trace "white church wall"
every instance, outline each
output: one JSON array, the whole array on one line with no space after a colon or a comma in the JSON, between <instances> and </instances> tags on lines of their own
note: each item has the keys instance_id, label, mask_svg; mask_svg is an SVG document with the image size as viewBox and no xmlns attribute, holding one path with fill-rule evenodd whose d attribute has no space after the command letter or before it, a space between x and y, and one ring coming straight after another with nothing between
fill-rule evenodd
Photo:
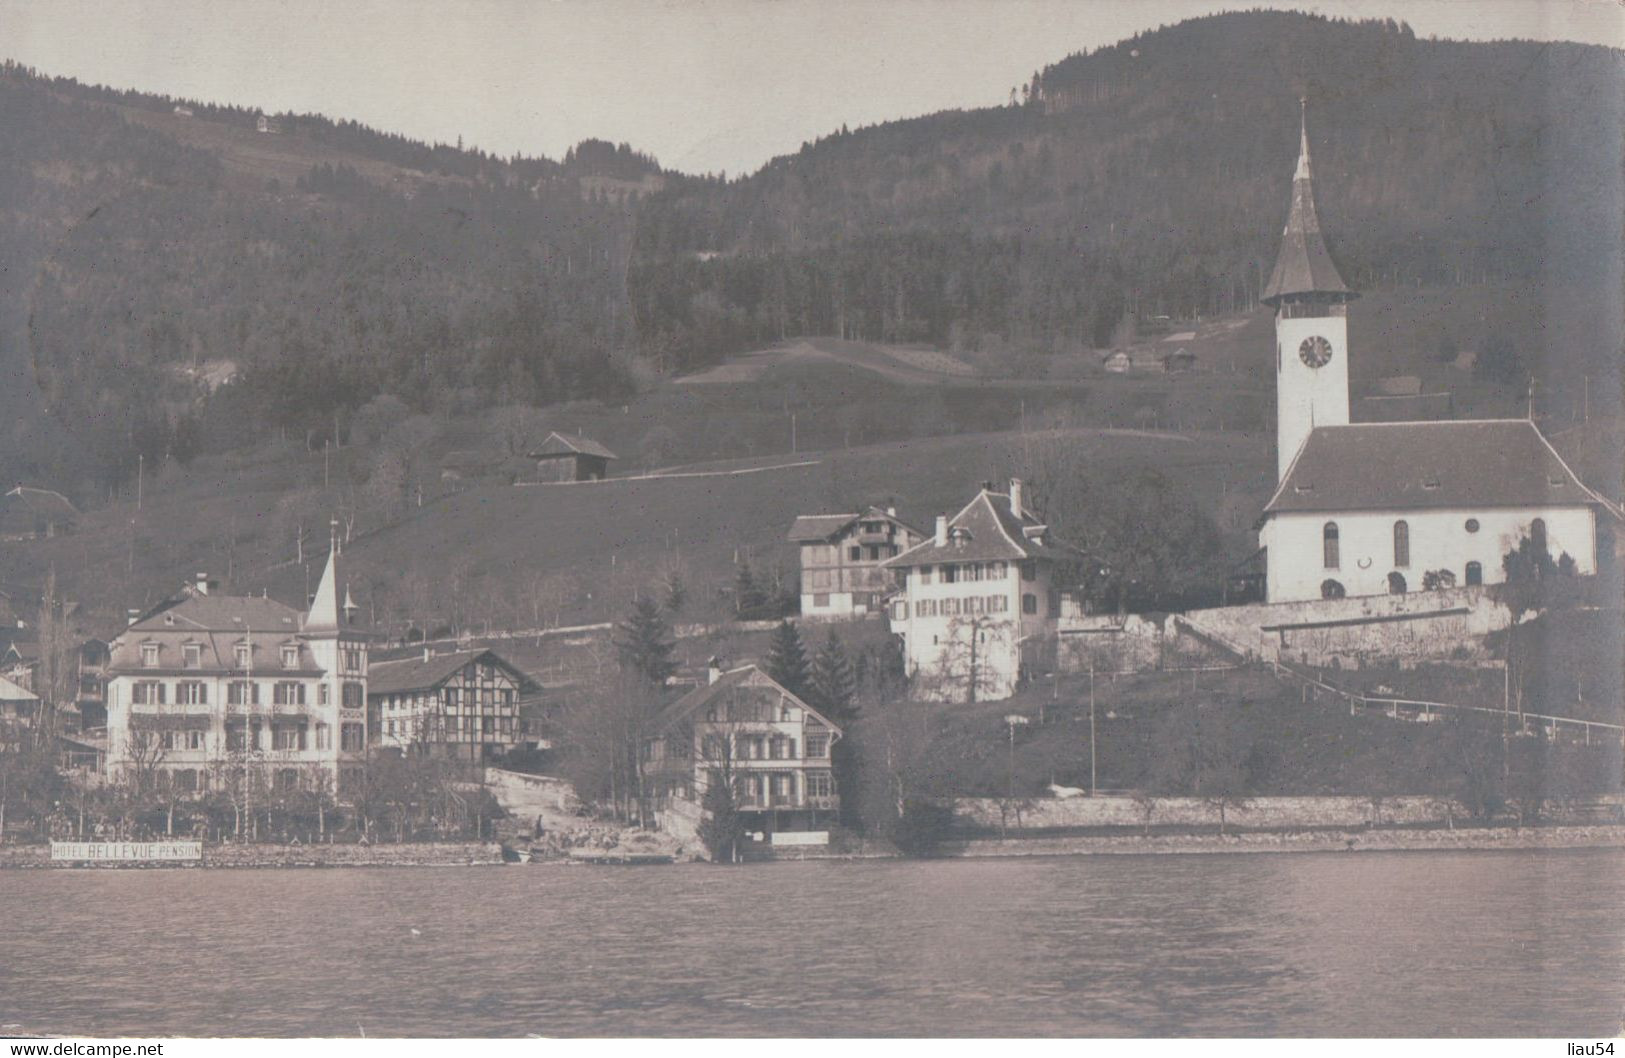
<instances>
[{"instance_id":1,"label":"white church wall","mask_svg":"<svg viewBox=\"0 0 1625 1058\"><path fill-rule=\"evenodd\" d=\"M1279 317L1276 322L1277 350L1277 429L1278 481L1282 479L1311 430L1317 426L1346 425L1349 421L1349 349L1346 317L1342 315L1315 317ZM1317 369L1303 362L1299 354L1301 343L1313 337L1324 338L1331 348L1331 360Z\"/></svg>"},{"instance_id":2,"label":"white church wall","mask_svg":"<svg viewBox=\"0 0 1625 1058\"><path fill-rule=\"evenodd\" d=\"M1503 580L1502 558L1528 531L1535 517L1546 521L1548 547L1554 558L1566 552L1574 559L1579 574L1595 573L1595 524L1591 508L1577 506L1554 508L1447 509L1424 511L1389 511L1326 513L1281 513L1272 516L1261 531L1261 543L1268 548L1267 595L1270 603L1321 599L1321 582L1335 578L1350 596L1389 594L1389 572L1400 571L1411 591L1420 590L1425 572L1447 568L1454 574L1458 585L1465 585L1467 563L1479 562L1485 585ZM1328 521L1338 524L1339 567L1326 569L1323 559L1323 530ZM1408 566L1394 565L1394 524L1403 519L1409 526L1410 552ZM1477 532L1466 530L1468 519L1477 520Z\"/></svg>"}]
</instances>

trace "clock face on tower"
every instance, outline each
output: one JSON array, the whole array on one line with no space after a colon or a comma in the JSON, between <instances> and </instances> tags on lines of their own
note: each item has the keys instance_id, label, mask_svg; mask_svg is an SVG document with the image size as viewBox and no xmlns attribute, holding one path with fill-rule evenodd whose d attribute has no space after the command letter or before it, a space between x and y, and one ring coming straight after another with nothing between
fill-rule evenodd
<instances>
[{"instance_id":1,"label":"clock face on tower","mask_svg":"<svg viewBox=\"0 0 1625 1058\"><path fill-rule=\"evenodd\" d=\"M1299 356L1302 362L1312 368L1319 368L1324 366L1331 360L1333 351L1330 343L1323 337L1317 335L1304 339L1299 348Z\"/></svg>"}]
</instances>

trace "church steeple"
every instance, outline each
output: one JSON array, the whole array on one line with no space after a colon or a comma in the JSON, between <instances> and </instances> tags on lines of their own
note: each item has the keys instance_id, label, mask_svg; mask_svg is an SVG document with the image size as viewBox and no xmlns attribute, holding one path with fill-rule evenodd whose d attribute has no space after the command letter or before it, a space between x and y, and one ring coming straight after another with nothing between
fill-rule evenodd
<instances>
[{"instance_id":1,"label":"church steeple","mask_svg":"<svg viewBox=\"0 0 1625 1058\"><path fill-rule=\"evenodd\" d=\"M1293 180L1290 208L1276 263L1261 299L1279 310L1283 303L1298 301L1346 301L1358 296L1341 278L1324 244L1313 198L1311 161L1306 126L1306 100L1300 99L1300 152Z\"/></svg>"}]
</instances>

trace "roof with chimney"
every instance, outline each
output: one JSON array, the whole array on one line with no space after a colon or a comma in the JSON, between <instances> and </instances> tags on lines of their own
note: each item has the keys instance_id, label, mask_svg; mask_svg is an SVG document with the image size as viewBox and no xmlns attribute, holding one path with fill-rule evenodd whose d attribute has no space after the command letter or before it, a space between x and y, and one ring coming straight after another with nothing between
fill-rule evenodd
<instances>
[{"instance_id":1,"label":"roof with chimney","mask_svg":"<svg viewBox=\"0 0 1625 1058\"><path fill-rule=\"evenodd\" d=\"M368 675L368 696L431 689L437 687L474 662L482 661L503 669L525 690L536 690L535 682L494 650L478 649L384 661L375 661L370 665Z\"/></svg>"},{"instance_id":2,"label":"roof with chimney","mask_svg":"<svg viewBox=\"0 0 1625 1058\"><path fill-rule=\"evenodd\" d=\"M904 529L917 536L922 535L921 531L898 518L892 511L875 506L871 506L858 513L803 515L796 518L787 536L788 541L795 543L814 543L828 541L840 535L853 524L860 521L884 521Z\"/></svg>"},{"instance_id":3,"label":"roof with chimney","mask_svg":"<svg viewBox=\"0 0 1625 1058\"><path fill-rule=\"evenodd\" d=\"M1053 537L1046 524L1019 502L1013 503L1009 493L994 492L991 485L984 485L977 496L947 522L945 543L938 544L936 534L927 534L920 544L882 563L886 568L903 568L940 563L954 563L998 560L1061 559L1082 557L1077 549Z\"/></svg>"},{"instance_id":4,"label":"roof with chimney","mask_svg":"<svg viewBox=\"0 0 1625 1058\"><path fill-rule=\"evenodd\" d=\"M1313 428L1263 513L1371 511L1450 508L1545 507L1608 504L1578 478L1531 421L1525 420L1461 420L1399 423L1372 423Z\"/></svg>"},{"instance_id":5,"label":"roof with chimney","mask_svg":"<svg viewBox=\"0 0 1625 1058\"><path fill-rule=\"evenodd\" d=\"M1290 207L1277 259L1261 300L1276 307L1285 300L1299 297L1344 300L1358 296L1342 279L1324 243L1313 199L1312 172L1305 116L1300 126L1300 152L1293 180Z\"/></svg>"},{"instance_id":6,"label":"roof with chimney","mask_svg":"<svg viewBox=\"0 0 1625 1058\"><path fill-rule=\"evenodd\" d=\"M842 734L842 729L801 698L773 679L759 665L752 663L724 672L707 684L690 691L661 711L655 718L654 730L663 730L705 708L743 691L758 690L789 700L806 711L831 730L837 738Z\"/></svg>"},{"instance_id":7,"label":"roof with chimney","mask_svg":"<svg viewBox=\"0 0 1625 1058\"><path fill-rule=\"evenodd\" d=\"M540 446L529 454L532 459L552 458L579 455L593 456L610 460L614 460L618 458L613 452L597 442L580 435L571 435L555 431L550 433Z\"/></svg>"}]
</instances>

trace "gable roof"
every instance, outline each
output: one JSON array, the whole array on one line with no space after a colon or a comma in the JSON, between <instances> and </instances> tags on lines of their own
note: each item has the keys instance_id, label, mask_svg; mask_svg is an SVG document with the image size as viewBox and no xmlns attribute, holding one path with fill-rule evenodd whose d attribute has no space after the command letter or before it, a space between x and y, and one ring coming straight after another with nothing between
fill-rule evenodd
<instances>
[{"instance_id":1,"label":"gable roof","mask_svg":"<svg viewBox=\"0 0 1625 1058\"><path fill-rule=\"evenodd\" d=\"M690 691L665 708L655 717L655 730L662 730L719 700L728 692L751 686L761 687L776 691L815 717L838 736L843 733L842 728L775 680L756 664L752 663L723 673L714 681Z\"/></svg>"},{"instance_id":2,"label":"gable roof","mask_svg":"<svg viewBox=\"0 0 1625 1058\"><path fill-rule=\"evenodd\" d=\"M860 513L808 515L797 516L787 536L787 540L793 543L820 542L834 537L853 523L860 520L883 520L903 528L916 535L922 535L921 531L888 511L876 506L870 506Z\"/></svg>"},{"instance_id":3,"label":"gable roof","mask_svg":"<svg viewBox=\"0 0 1625 1058\"><path fill-rule=\"evenodd\" d=\"M1582 483L1531 422L1524 420L1462 420L1454 421L1359 424L1313 428L1264 511L1265 515L1291 512L1606 505L1598 495Z\"/></svg>"},{"instance_id":4,"label":"gable roof","mask_svg":"<svg viewBox=\"0 0 1625 1058\"><path fill-rule=\"evenodd\" d=\"M450 678L471 662L485 658L514 675L523 685L534 686L534 682L526 674L493 650L487 649L475 649L432 655L426 659L420 656L402 659L371 662L368 673L368 695L432 688Z\"/></svg>"},{"instance_id":5,"label":"gable roof","mask_svg":"<svg viewBox=\"0 0 1625 1058\"><path fill-rule=\"evenodd\" d=\"M619 458L612 452L597 442L580 435L569 435L554 430L537 449L529 454L533 459L576 454L594 456L612 460Z\"/></svg>"},{"instance_id":6,"label":"gable roof","mask_svg":"<svg viewBox=\"0 0 1625 1058\"><path fill-rule=\"evenodd\" d=\"M889 568L904 568L942 562L952 563L996 560L1059 559L1081 556L1077 549L1051 536L1046 526L1028 510L1013 511L1010 496L985 487L948 522L948 542L938 547L933 534L927 534L921 543L880 565Z\"/></svg>"},{"instance_id":7,"label":"gable roof","mask_svg":"<svg viewBox=\"0 0 1625 1058\"><path fill-rule=\"evenodd\" d=\"M15 683L3 677L0 677L0 701L39 701L38 696L26 690Z\"/></svg>"}]
</instances>

